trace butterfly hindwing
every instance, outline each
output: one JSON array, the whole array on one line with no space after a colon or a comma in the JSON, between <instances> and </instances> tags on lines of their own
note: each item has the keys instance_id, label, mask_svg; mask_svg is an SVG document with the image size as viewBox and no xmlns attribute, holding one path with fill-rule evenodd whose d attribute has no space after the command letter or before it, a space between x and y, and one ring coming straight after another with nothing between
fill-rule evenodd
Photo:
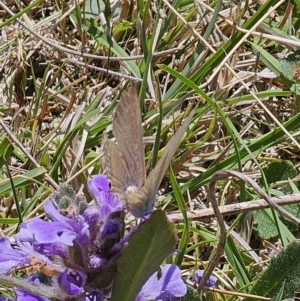
<instances>
[{"instance_id":1,"label":"butterfly hindwing","mask_svg":"<svg viewBox=\"0 0 300 301\"><path fill-rule=\"evenodd\" d=\"M107 139L103 145L104 159L104 165L106 169L108 177L111 183L111 192L119 197L123 203L127 204L126 195L126 191L127 187L131 185L131 178L128 172L128 167L125 160L116 143L112 141Z\"/></svg>"}]
</instances>

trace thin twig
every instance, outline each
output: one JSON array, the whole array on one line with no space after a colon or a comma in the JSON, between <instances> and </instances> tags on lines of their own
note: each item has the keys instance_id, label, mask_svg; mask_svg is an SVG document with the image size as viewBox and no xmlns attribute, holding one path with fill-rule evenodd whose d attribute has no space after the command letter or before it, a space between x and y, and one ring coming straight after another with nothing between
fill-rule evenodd
<instances>
[{"instance_id":1,"label":"thin twig","mask_svg":"<svg viewBox=\"0 0 300 301\"><path fill-rule=\"evenodd\" d=\"M210 262L200 282L198 287L198 291L201 292L205 286L207 282L215 267L217 266L222 255L226 240L226 230L222 214L220 212L218 204L215 197L215 184L220 178L220 172L216 172L212 177L209 183L208 194L208 200L210 201L214 211L215 215L216 218L219 224L220 232L219 238L220 236L220 238L215 254L213 258ZM221 177L224 177L223 173Z\"/></svg>"},{"instance_id":2,"label":"thin twig","mask_svg":"<svg viewBox=\"0 0 300 301\"><path fill-rule=\"evenodd\" d=\"M225 216L237 214L244 213L252 211L259 210L271 207L269 203L263 199L258 199L258 200L232 204L229 205L219 206L219 209L222 215ZM300 193L295 193L297 194L293 194L269 198L278 205L285 206L283 205L300 204ZM187 212L187 216L189 220L197 220L206 218L210 218L215 216L214 212L212 208L206 208L204 209L191 211ZM168 213L168 217L175 222L184 220L182 213Z\"/></svg>"}]
</instances>

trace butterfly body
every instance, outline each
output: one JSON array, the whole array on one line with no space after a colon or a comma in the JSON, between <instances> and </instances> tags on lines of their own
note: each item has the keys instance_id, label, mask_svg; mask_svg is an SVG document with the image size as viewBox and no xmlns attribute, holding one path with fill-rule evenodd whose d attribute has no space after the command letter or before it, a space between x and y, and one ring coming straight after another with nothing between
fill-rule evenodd
<instances>
[{"instance_id":1,"label":"butterfly body","mask_svg":"<svg viewBox=\"0 0 300 301\"><path fill-rule=\"evenodd\" d=\"M142 217L152 212L154 207L155 199L155 197L151 199L148 199L148 195L142 192L144 191L140 190L138 192L134 193L126 193L126 197L127 201L126 206L129 211L136 217Z\"/></svg>"},{"instance_id":2,"label":"butterfly body","mask_svg":"<svg viewBox=\"0 0 300 301\"><path fill-rule=\"evenodd\" d=\"M130 87L124 91L114 113L113 120L113 132L116 138L117 144L110 140L106 140L103 147L104 155L104 164L107 171L108 177L111 182L111 189L113 194L117 195L131 213L136 217L143 217L153 211L157 192L167 169L184 133L192 118L194 109L166 146L163 155L155 167L146 179L144 155L143 132L141 114L137 91L134 87Z\"/></svg>"}]
</instances>

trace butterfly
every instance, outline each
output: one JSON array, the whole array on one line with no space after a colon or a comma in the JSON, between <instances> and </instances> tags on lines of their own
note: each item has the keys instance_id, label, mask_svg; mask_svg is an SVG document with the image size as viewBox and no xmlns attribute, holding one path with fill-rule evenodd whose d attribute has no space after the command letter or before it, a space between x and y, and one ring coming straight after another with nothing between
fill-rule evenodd
<instances>
[{"instance_id":1,"label":"butterfly","mask_svg":"<svg viewBox=\"0 0 300 301\"><path fill-rule=\"evenodd\" d=\"M194 113L195 109L190 113L182 125L173 136L166 146L162 156L154 168L146 179L143 137L143 132L141 114L137 90L133 87L129 87L122 94L119 102L116 107L113 118L113 131L117 144L107 138L103 146L104 161L103 163L106 169L108 177L111 183L111 192L120 198L130 212L136 217L143 217L153 211L157 192L172 158L179 144L186 129L190 123Z\"/></svg>"}]
</instances>

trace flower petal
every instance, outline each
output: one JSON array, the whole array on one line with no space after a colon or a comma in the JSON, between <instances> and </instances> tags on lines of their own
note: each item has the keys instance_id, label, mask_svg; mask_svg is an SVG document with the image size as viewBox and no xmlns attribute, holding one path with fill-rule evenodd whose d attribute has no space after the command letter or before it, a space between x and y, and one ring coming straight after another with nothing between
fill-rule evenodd
<instances>
[{"instance_id":1,"label":"flower petal","mask_svg":"<svg viewBox=\"0 0 300 301\"><path fill-rule=\"evenodd\" d=\"M58 282L62 289L68 294L72 296L77 295L83 292L83 287L85 283L87 276L83 273L79 272L75 272L68 269L64 269L66 270L58 276Z\"/></svg>"},{"instance_id":2,"label":"flower petal","mask_svg":"<svg viewBox=\"0 0 300 301\"><path fill-rule=\"evenodd\" d=\"M157 276L157 272L152 275L148 280L143 287L141 291L138 295L135 301L158 300L162 300L164 301L171 300L175 297L180 297L184 296L187 292L187 288L181 277L180 273L180 269L175 265L171 264L167 264L161 268L161 278L158 280L156 280Z\"/></svg>"},{"instance_id":3,"label":"flower petal","mask_svg":"<svg viewBox=\"0 0 300 301\"><path fill-rule=\"evenodd\" d=\"M29 222L21 224L21 228L19 233L14 236L17 241L35 241L39 243L63 243L69 246L73 246L73 241L76 237L76 233L72 229L68 229L64 223L58 222L51 222L44 221L38 218L35 218Z\"/></svg>"},{"instance_id":4,"label":"flower petal","mask_svg":"<svg viewBox=\"0 0 300 301\"><path fill-rule=\"evenodd\" d=\"M199 284L203 276L204 272L203 270L197 270L195 273L194 278L193 276L193 281L194 283ZM211 275L208 280L206 284L206 287L212 287L216 284L217 280L217 278L215 276Z\"/></svg>"},{"instance_id":5,"label":"flower petal","mask_svg":"<svg viewBox=\"0 0 300 301\"><path fill-rule=\"evenodd\" d=\"M124 206L120 200L109 192L109 185L107 177L103 175L97 175L99 176L94 176L88 183L89 188L96 201L98 202L100 210L100 219L106 219L108 215L112 214L111 213L120 211L124 210Z\"/></svg>"},{"instance_id":6,"label":"flower petal","mask_svg":"<svg viewBox=\"0 0 300 301\"><path fill-rule=\"evenodd\" d=\"M10 243L7 237L1 237L0 240L0 247L1 251L0 262L0 273L4 274L9 272L13 269L30 263L30 259L28 257L26 252L12 248Z\"/></svg>"},{"instance_id":7,"label":"flower petal","mask_svg":"<svg viewBox=\"0 0 300 301\"><path fill-rule=\"evenodd\" d=\"M96 290L91 290L78 300L79 301L92 301L90 300L97 301L102 301L106 299L106 298L100 291Z\"/></svg>"}]
</instances>

